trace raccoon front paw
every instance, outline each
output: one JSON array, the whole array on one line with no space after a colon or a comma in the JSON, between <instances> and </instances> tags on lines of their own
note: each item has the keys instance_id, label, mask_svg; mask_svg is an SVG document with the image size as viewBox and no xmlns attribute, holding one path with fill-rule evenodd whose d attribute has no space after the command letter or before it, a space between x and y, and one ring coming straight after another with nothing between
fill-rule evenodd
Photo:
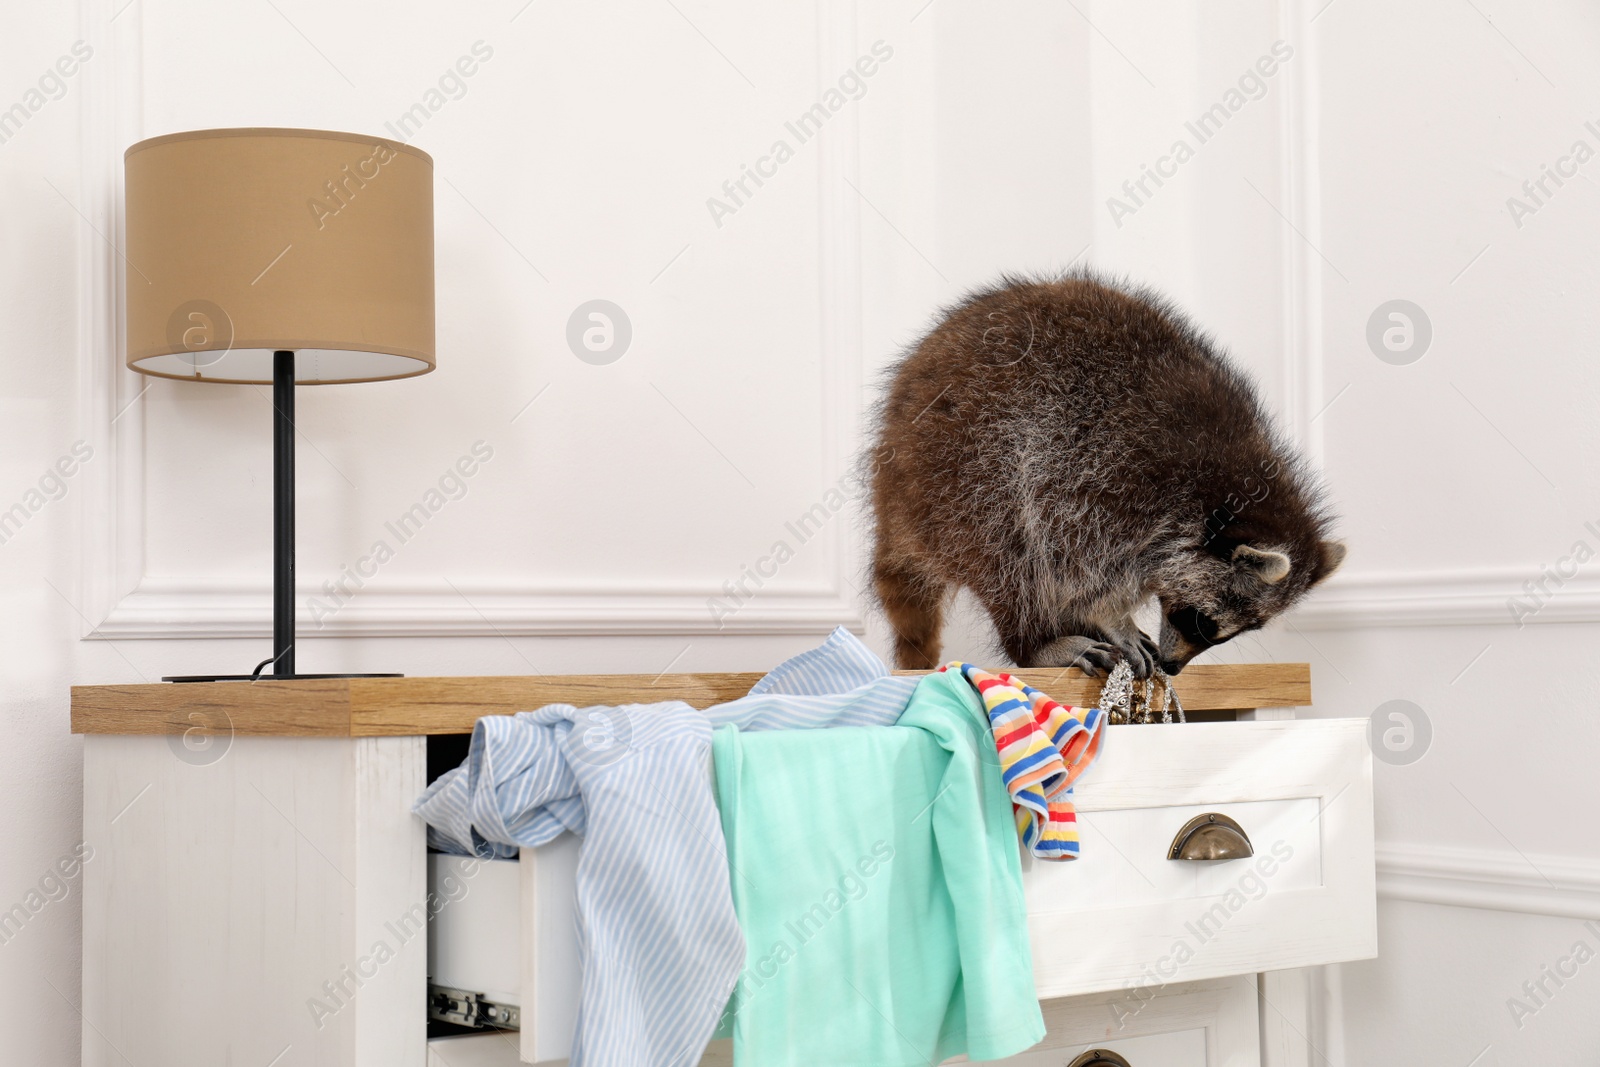
<instances>
[{"instance_id":1,"label":"raccoon front paw","mask_svg":"<svg viewBox=\"0 0 1600 1067\"><path fill-rule=\"evenodd\" d=\"M1109 673L1124 656L1124 651L1114 644L1100 641L1085 636L1077 635L1057 639L1041 650L1032 662L1022 665L1030 667L1077 667L1092 677L1099 677Z\"/></svg>"},{"instance_id":2,"label":"raccoon front paw","mask_svg":"<svg viewBox=\"0 0 1600 1067\"><path fill-rule=\"evenodd\" d=\"M1124 656L1123 651L1113 644L1097 643L1083 650L1068 666L1076 666L1089 676L1097 678L1108 674Z\"/></svg>"},{"instance_id":3,"label":"raccoon front paw","mask_svg":"<svg viewBox=\"0 0 1600 1067\"><path fill-rule=\"evenodd\" d=\"M1116 646L1128 663L1136 679L1143 680L1152 676L1159 661L1159 650L1157 644L1148 636L1139 630L1135 630L1132 637L1120 638L1116 641Z\"/></svg>"}]
</instances>

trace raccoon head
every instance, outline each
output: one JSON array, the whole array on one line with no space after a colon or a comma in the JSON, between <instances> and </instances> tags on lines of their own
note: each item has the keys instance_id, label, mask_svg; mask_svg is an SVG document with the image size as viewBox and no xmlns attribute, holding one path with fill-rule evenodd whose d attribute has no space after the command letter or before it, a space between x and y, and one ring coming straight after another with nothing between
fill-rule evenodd
<instances>
[{"instance_id":1,"label":"raccoon head","mask_svg":"<svg viewBox=\"0 0 1600 1067\"><path fill-rule=\"evenodd\" d=\"M1159 641L1160 666L1169 676L1179 673L1193 657L1242 633L1258 629L1300 599L1313 586L1335 571L1345 556L1345 545L1337 540L1313 541L1298 551L1291 546L1260 547L1244 543L1191 549L1167 567L1158 595L1162 616Z\"/></svg>"}]
</instances>

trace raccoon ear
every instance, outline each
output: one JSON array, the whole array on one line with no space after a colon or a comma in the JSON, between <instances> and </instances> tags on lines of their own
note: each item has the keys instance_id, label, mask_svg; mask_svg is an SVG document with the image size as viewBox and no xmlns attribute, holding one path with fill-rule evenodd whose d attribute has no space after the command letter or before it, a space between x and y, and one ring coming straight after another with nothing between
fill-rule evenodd
<instances>
[{"instance_id":1,"label":"raccoon ear","mask_svg":"<svg viewBox=\"0 0 1600 1067\"><path fill-rule=\"evenodd\" d=\"M1325 540L1320 543L1320 564L1315 581L1321 581L1337 570L1344 560L1347 552L1347 547L1345 542L1337 540Z\"/></svg>"},{"instance_id":2,"label":"raccoon ear","mask_svg":"<svg viewBox=\"0 0 1600 1067\"><path fill-rule=\"evenodd\" d=\"M1232 558L1235 563L1253 571L1260 580L1268 584L1275 584L1285 578L1290 572L1291 561L1287 555L1281 552L1258 549L1248 545L1242 544L1235 547Z\"/></svg>"}]
</instances>

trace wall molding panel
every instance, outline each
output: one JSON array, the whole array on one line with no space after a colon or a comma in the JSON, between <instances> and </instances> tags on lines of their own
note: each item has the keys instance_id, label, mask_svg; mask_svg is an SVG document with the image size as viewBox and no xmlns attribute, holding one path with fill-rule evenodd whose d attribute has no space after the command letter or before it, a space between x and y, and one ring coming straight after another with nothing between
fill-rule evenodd
<instances>
[{"instance_id":1,"label":"wall molding panel","mask_svg":"<svg viewBox=\"0 0 1600 1067\"><path fill-rule=\"evenodd\" d=\"M1537 565L1521 569L1494 569L1401 573L1374 573L1335 577L1294 612L1293 621L1302 628L1325 630L1359 628L1369 626L1510 626L1544 624L1600 622L1600 579L1579 576L1551 589L1550 595L1536 600L1525 592L1523 585L1540 574ZM1528 609L1515 614L1509 604L1514 599Z\"/></svg>"},{"instance_id":2,"label":"wall molding panel","mask_svg":"<svg viewBox=\"0 0 1600 1067\"><path fill-rule=\"evenodd\" d=\"M1316 41L1303 4L1280 2L1277 19L1283 39L1295 49L1295 62L1285 65L1286 95L1280 114L1281 181L1285 194L1284 211L1293 224L1282 232L1284 344L1284 389L1289 435L1303 446L1317 470L1324 466L1324 440L1316 420L1323 406L1323 262L1311 244L1319 243L1322 218L1318 121L1320 112Z\"/></svg>"},{"instance_id":3,"label":"wall molding panel","mask_svg":"<svg viewBox=\"0 0 1600 1067\"><path fill-rule=\"evenodd\" d=\"M1377 850L1377 888L1381 898L1567 918L1600 918L1600 860L1568 856L1526 856L1504 849L1473 849L1434 845L1378 843Z\"/></svg>"},{"instance_id":4,"label":"wall molding panel","mask_svg":"<svg viewBox=\"0 0 1600 1067\"><path fill-rule=\"evenodd\" d=\"M828 632L837 625L861 628L860 608L831 589L813 593L763 592L719 619L707 605L717 591L656 591L587 589L561 592L514 586L479 587L442 580L414 586L364 590L330 615L315 621L304 611L304 598L316 591L304 586L297 604L300 637L556 636L591 635L811 634ZM123 596L90 636L101 638L262 638L271 636L270 583L145 577L135 590Z\"/></svg>"},{"instance_id":5,"label":"wall molding panel","mask_svg":"<svg viewBox=\"0 0 1600 1067\"><path fill-rule=\"evenodd\" d=\"M1320 419L1329 401L1324 379L1325 286L1330 279L1317 248L1323 242L1320 45L1307 8L1289 1L1278 5L1282 36L1296 48L1295 61L1284 68L1289 78L1282 118L1284 209L1293 226L1284 228L1284 399L1287 429L1319 472L1326 466L1326 442ZM1510 566L1465 570L1423 569L1403 573L1343 571L1293 611L1293 623L1305 629L1338 630L1374 627L1475 626L1518 625L1506 601L1513 597L1525 598L1522 584L1541 575L1539 562L1522 567ZM1566 582L1523 620L1525 624L1600 622L1600 579L1579 577Z\"/></svg>"},{"instance_id":6,"label":"wall molding panel","mask_svg":"<svg viewBox=\"0 0 1600 1067\"><path fill-rule=\"evenodd\" d=\"M79 335L80 421L97 457L86 469L86 490L79 505L83 545L79 611L85 638L251 638L271 636L270 574L154 576L146 573L143 393L150 381L124 368L121 361L125 266L121 258L121 165L123 148L146 135L142 121L141 6L82 0L80 16L84 39L97 45L96 63L86 66L78 192L89 226L82 229L79 301L87 313ZM847 522L832 522L820 547L834 561L828 582L813 586L770 587L718 619L708 601L727 596L721 588L687 586L663 575L657 588L617 588L602 575L576 575L573 586L557 590L515 581L480 589L452 583L443 575L404 586L367 587L317 627L306 604L319 588L302 580L295 592L302 637L403 636L822 634L841 624L860 631L865 623L856 588L861 549ZM846 470L859 441L854 419L862 398L861 245L859 205L849 185L859 180L859 146L854 108L834 117L818 153L820 260L820 382L825 420L821 464L824 473ZM817 81L819 88L857 57L856 0L828 0L818 6Z\"/></svg>"},{"instance_id":7,"label":"wall molding panel","mask_svg":"<svg viewBox=\"0 0 1600 1067\"><path fill-rule=\"evenodd\" d=\"M84 491L78 502L82 550L78 613L84 620L85 637L95 630L92 620L105 620L121 597L135 586L142 557L142 463L135 461L143 445L142 405L135 401L147 383L121 365L124 269L118 250L123 246L121 148L138 137L137 117L141 110L142 19L139 5L118 14L110 0L82 0L78 10L80 38L96 48L96 60L81 69L79 170L75 194L86 225L80 228L78 300L82 313L77 336L80 432L95 450L95 461L83 466Z\"/></svg>"}]
</instances>

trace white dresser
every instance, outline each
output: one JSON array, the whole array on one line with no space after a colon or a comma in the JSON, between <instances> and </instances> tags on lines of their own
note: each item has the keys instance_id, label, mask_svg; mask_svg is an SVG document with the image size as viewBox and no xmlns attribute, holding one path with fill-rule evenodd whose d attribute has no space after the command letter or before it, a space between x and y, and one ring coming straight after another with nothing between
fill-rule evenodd
<instances>
[{"instance_id":1,"label":"white dresser","mask_svg":"<svg viewBox=\"0 0 1600 1067\"><path fill-rule=\"evenodd\" d=\"M455 757L475 718L560 701L583 704L680 699L702 706L744 694L757 675L311 680L74 688L73 729L85 735L85 835L95 858L84 866L84 1064L160 1063L164 1067L242 1063L289 1067L473 1067L564 1060L576 1003L576 951L571 922L577 843L569 838L513 861L478 862L426 854L422 825L408 810L428 780L430 736L436 771ZM1159 1067L1298 1067L1313 1061L1304 968L1376 954L1371 764L1364 720L1294 719L1287 707L1310 704L1308 668L1290 665L1193 666L1178 681L1191 717L1225 721L1111 727L1102 756L1077 789L1084 860L1024 866L1036 976L1050 1036L1010 1065ZM428 1039L429 988L472 995L468 1013L509 1015L521 1030ZM1072 672L1019 672L1064 702L1091 702L1097 684ZM1186 854L1237 858L1173 859L1174 840L1189 827ZM730 1063L726 1044L713 1044L705 1063Z\"/></svg>"}]
</instances>

